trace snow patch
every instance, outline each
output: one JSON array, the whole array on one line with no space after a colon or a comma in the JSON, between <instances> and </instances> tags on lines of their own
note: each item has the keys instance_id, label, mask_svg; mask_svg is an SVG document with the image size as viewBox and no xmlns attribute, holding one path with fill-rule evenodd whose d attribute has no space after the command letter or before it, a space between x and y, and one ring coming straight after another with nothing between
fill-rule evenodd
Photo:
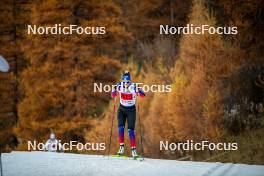
<instances>
[{"instance_id":1,"label":"snow patch","mask_svg":"<svg viewBox=\"0 0 264 176\"><path fill-rule=\"evenodd\" d=\"M144 162L135 161L128 158L116 158L105 156L61 153L43 152L14 152L10 153L6 153L2 154L3 170L3 175L6 176L61 176L115 176L123 175L128 176L173 176L177 175L182 176L236 176L264 176L264 166L256 165L237 164L227 163L221 163L217 162L213 163L205 162L179 161L171 160L151 159L145 158Z\"/></svg>"}]
</instances>

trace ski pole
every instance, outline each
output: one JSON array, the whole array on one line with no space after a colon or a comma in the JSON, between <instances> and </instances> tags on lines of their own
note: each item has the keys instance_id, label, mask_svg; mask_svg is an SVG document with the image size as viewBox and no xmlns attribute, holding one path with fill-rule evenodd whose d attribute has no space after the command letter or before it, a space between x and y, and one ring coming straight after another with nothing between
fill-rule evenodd
<instances>
[{"instance_id":1,"label":"ski pole","mask_svg":"<svg viewBox=\"0 0 264 176\"><path fill-rule=\"evenodd\" d=\"M140 138L141 146L142 159L144 159L144 150L143 146L142 131L141 124L140 113L139 104L137 101L137 113L139 121Z\"/></svg>"},{"instance_id":2,"label":"ski pole","mask_svg":"<svg viewBox=\"0 0 264 176\"><path fill-rule=\"evenodd\" d=\"M111 128L110 132L109 143L108 151L108 155L109 157L111 146L111 144L112 132L114 120L116 108L116 97L114 100L114 106L112 116Z\"/></svg>"}]
</instances>

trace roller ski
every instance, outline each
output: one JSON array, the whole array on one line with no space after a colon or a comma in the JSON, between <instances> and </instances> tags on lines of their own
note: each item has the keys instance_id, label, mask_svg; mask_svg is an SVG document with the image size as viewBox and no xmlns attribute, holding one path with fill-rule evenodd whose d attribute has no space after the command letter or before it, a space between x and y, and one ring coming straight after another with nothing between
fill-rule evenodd
<instances>
[{"instance_id":1,"label":"roller ski","mask_svg":"<svg viewBox=\"0 0 264 176\"><path fill-rule=\"evenodd\" d=\"M119 148L118 152L114 155L111 156L115 157L126 158L128 158L124 153L125 150L124 145L120 145Z\"/></svg>"},{"instance_id":2,"label":"roller ski","mask_svg":"<svg viewBox=\"0 0 264 176\"><path fill-rule=\"evenodd\" d=\"M132 148L131 151L132 156L133 160L143 161L143 158L137 154L136 148Z\"/></svg>"}]
</instances>

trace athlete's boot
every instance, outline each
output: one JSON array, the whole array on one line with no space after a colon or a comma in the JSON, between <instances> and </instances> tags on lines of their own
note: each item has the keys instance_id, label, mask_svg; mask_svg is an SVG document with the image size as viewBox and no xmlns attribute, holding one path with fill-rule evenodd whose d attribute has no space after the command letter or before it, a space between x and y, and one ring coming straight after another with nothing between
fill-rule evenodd
<instances>
[{"instance_id":1,"label":"athlete's boot","mask_svg":"<svg viewBox=\"0 0 264 176\"><path fill-rule=\"evenodd\" d=\"M120 145L119 149L117 153L117 155L121 156L124 155L124 151L125 151L124 145Z\"/></svg>"},{"instance_id":2,"label":"athlete's boot","mask_svg":"<svg viewBox=\"0 0 264 176\"><path fill-rule=\"evenodd\" d=\"M135 147L134 147L132 148L131 149L131 153L133 158L136 159L140 156L138 155Z\"/></svg>"}]
</instances>

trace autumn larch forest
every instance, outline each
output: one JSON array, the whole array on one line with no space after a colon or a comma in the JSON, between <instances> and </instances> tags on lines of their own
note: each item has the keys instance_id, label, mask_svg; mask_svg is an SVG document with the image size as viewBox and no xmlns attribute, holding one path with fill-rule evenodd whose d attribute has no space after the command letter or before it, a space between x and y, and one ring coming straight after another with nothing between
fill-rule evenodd
<instances>
[{"instance_id":1,"label":"autumn larch forest","mask_svg":"<svg viewBox=\"0 0 264 176\"><path fill-rule=\"evenodd\" d=\"M264 164L264 47L264 20L264 7L262 1L214 0L136 0L132 1L114 0L91 0L87 1L75 0L0 0L0 7L0 54L9 62L11 70L7 73L0 73L0 144L2 153L17 150L26 150L26 141L31 140L44 141L48 139L51 131L55 132L57 137L63 141L76 140L80 142L104 142L108 146L114 102L109 93L93 93L93 83L116 84L124 70L130 70L133 81L148 84L170 84L173 88L171 93L160 93L148 92L144 99L139 99L141 124L145 156L153 158L177 159L187 155L199 161L215 156L211 161L257 164ZM223 154L223 151L198 151L172 152L159 150L159 141L164 140L172 142L188 140L199 141L206 139L215 142L237 142L239 146L238 151L230 151ZM30 24L49 26L56 24L67 25L74 24L80 26L105 26L107 30L106 35L27 35L27 27ZM238 34L232 35L207 34L201 35L159 35L159 28L161 24L173 26L185 26L186 24L218 26L238 26ZM117 134L117 120L114 124L111 153L118 149ZM137 123L135 133L139 135L139 127ZM106 154L97 150L96 154ZM137 139L139 149L141 144Z\"/></svg>"}]
</instances>

